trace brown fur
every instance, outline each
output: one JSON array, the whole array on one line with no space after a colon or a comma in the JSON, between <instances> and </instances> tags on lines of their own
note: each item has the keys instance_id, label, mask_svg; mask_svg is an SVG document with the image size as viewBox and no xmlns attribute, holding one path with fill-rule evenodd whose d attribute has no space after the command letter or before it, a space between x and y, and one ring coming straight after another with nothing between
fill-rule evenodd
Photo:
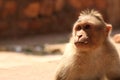
<instances>
[{"instance_id":1,"label":"brown fur","mask_svg":"<svg viewBox=\"0 0 120 80\"><path fill-rule=\"evenodd\" d=\"M65 52L61 62L57 70L55 80L120 80L120 61L117 50L116 49L113 44L110 40L109 38L109 34L111 29L111 25L104 22L104 21L101 14L99 12L92 10L91 11L87 10L82 12L81 13L77 21L75 22L72 33L72 36L69 43L67 44Z\"/></svg>"}]
</instances>

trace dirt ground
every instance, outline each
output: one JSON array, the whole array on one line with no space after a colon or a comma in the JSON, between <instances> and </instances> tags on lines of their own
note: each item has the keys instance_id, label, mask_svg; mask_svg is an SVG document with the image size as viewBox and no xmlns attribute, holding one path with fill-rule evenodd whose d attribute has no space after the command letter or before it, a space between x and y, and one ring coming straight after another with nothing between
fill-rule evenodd
<instances>
[{"instance_id":1,"label":"dirt ground","mask_svg":"<svg viewBox=\"0 0 120 80\"><path fill-rule=\"evenodd\" d=\"M50 56L52 55L42 56L36 56L26 55L18 53L10 52L0 52L0 80L53 80L55 70L58 64L61 57L61 55L54 55Z\"/></svg>"}]
</instances>

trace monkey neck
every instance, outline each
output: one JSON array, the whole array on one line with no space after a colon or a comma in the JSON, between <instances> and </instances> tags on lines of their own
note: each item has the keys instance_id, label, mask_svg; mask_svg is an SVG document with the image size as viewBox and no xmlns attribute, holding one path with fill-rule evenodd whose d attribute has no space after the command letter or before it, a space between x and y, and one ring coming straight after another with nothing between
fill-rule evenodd
<instances>
[{"instance_id":1,"label":"monkey neck","mask_svg":"<svg viewBox=\"0 0 120 80\"><path fill-rule=\"evenodd\" d=\"M111 38L109 37L104 41L103 48L105 52L107 50L107 52L109 52L108 49L109 51L110 49L110 53L118 53L116 49L115 44Z\"/></svg>"},{"instance_id":2,"label":"monkey neck","mask_svg":"<svg viewBox=\"0 0 120 80\"><path fill-rule=\"evenodd\" d=\"M86 56L91 57L93 57L100 54L99 52L101 51L102 47L100 47L102 46L98 47L95 49L84 50L76 49L75 52L76 50L75 55L77 56L81 56L88 57Z\"/></svg>"},{"instance_id":3,"label":"monkey neck","mask_svg":"<svg viewBox=\"0 0 120 80\"><path fill-rule=\"evenodd\" d=\"M76 53L77 53L80 54L78 53L83 54L91 54L95 52L96 51L102 50L101 49L102 45L98 46L97 46L93 48L83 49L79 48L75 48Z\"/></svg>"}]
</instances>

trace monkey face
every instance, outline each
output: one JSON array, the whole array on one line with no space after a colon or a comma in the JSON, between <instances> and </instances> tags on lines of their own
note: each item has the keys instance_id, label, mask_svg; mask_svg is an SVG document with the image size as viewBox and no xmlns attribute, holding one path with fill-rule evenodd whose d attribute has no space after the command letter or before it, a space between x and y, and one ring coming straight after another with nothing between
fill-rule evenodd
<instances>
[{"instance_id":1,"label":"monkey face","mask_svg":"<svg viewBox=\"0 0 120 80\"><path fill-rule=\"evenodd\" d=\"M73 41L76 47L82 49L82 48L85 49L91 49L99 47L99 45L103 43L105 35L104 32L105 34L104 30L105 31L104 29L105 25L100 22L100 21L93 17L89 16L84 16L86 17L81 17L75 24L73 28Z\"/></svg>"},{"instance_id":2,"label":"monkey face","mask_svg":"<svg viewBox=\"0 0 120 80\"><path fill-rule=\"evenodd\" d=\"M74 38L74 43L76 47L83 47L81 48L90 46L90 44L91 40L89 35L88 34L89 29L90 31L91 25L86 23L86 24L81 25L83 24L77 24L74 28L74 32L73 36L74 34L73 38L74 36L73 40Z\"/></svg>"}]
</instances>

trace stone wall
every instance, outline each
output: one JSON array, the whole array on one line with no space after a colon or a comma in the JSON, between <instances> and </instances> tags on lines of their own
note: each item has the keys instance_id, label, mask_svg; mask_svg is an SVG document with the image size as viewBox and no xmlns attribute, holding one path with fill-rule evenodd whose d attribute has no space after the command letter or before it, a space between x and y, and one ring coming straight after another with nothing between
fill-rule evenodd
<instances>
[{"instance_id":1,"label":"stone wall","mask_svg":"<svg viewBox=\"0 0 120 80\"><path fill-rule=\"evenodd\" d=\"M109 12L111 12L110 10L111 5L108 5L115 1L111 0L0 0L0 36L5 37L14 37L26 35L43 34L63 32L67 32L71 31L72 26L78 16L80 11L86 9L95 9L102 13L106 21L108 22L117 23L111 20L116 20L116 18L110 17L113 15L115 16L112 11L112 13L108 15ZM113 11L115 7L112 7ZM115 0L119 2L120 2L119 0ZM114 3L114 5L116 4L118 3Z\"/></svg>"},{"instance_id":2,"label":"stone wall","mask_svg":"<svg viewBox=\"0 0 120 80\"><path fill-rule=\"evenodd\" d=\"M113 25L113 29L115 29L119 30L120 33L120 0L107 0L108 2L107 14L109 19L109 22Z\"/></svg>"}]
</instances>

